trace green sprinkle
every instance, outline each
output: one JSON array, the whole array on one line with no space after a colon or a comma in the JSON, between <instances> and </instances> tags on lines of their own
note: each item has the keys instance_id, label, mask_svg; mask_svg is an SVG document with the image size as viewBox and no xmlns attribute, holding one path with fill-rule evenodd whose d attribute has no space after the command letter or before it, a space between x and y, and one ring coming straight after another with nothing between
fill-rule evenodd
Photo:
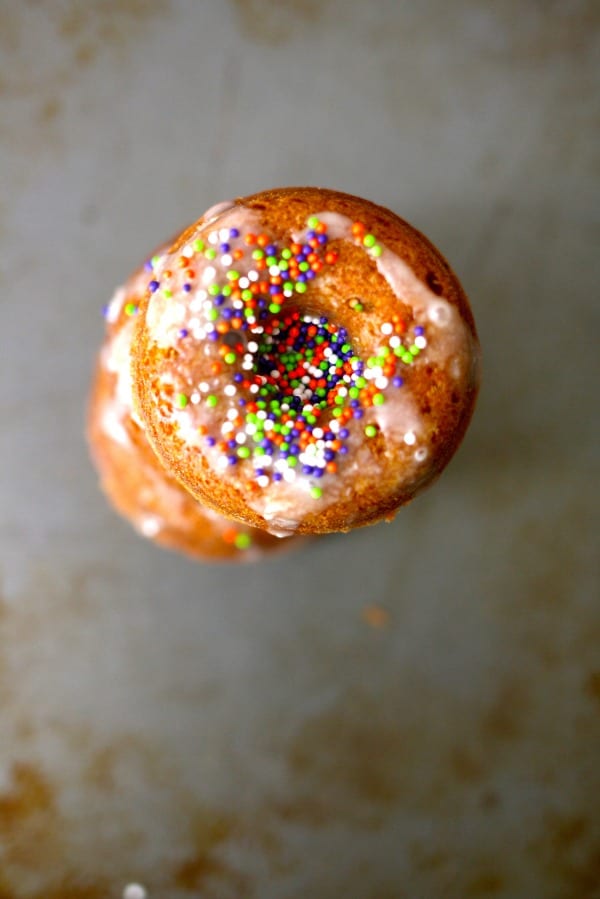
<instances>
[{"instance_id":1,"label":"green sprinkle","mask_svg":"<svg viewBox=\"0 0 600 899\"><path fill-rule=\"evenodd\" d=\"M208 395L206 399L206 403L210 408L214 408L217 404L218 403L218 399L216 395Z\"/></svg>"},{"instance_id":2,"label":"green sprinkle","mask_svg":"<svg viewBox=\"0 0 600 899\"><path fill-rule=\"evenodd\" d=\"M365 434L367 437L372 438L376 436L377 432L377 427L373 425L367 425L365 428Z\"/></svg>"},{"instance_id":3,"label":"green sprinkle","mask_svg":"<svg viewBox=\"0 0 600 899\"><path fill-rule=\"evenodd\" d=\"M405 350L402 356L402 361L406 364L412 364L413 360L413 357L411 353Z\"/></svg>"},{"instance_id":4,"label":"green sprinkle","mask_svg":"<svg viewBox=\"0 0 600 899\"><path fill-rule=\"evenodd\" d=\"M210 321L214 321L219 317L219 313L217 309L211 309L207 311L207 316Z\"/></svg>"},{"instance_id":5,"label":"green sprinkle","mask_svg":"<svg viewBox=\"0 0 600 899\"><path fill-rule=\"evenodd\" d=\"M375 246L376 242L376 237L372 234L367 234L363 239L363 244L368 248Z\"/></svg>"},{"instance_id":6,"label":"green sprinkle","mask_svg":"<svg viewBox=\"0 0 600 899\"><path fill-rule=\"evenodd\" d=\"M151 262L153 267L156 267L160 261L161 258L160 255L156 255L152 257Z\"/></svg>"},{"instance_id":7,"label":"green sprinkle","mask_svg":"<svg viewBox=\"0 0 600 899\"><path fill-rule=\"evenodd\" d=\"M317 486L314 486L310 488L310 493L313 499L318 499L322 497L323 492L322 488L321 488Z\"/></svg>"},{"instance_id":8,"label":"green sprinkle","mask_svg":"<svg viewBox=\"0 0 600 899\"><path fill-rule=\"evenodd\" d=\"M271 303L268 308L271 313L275 314L281 311L281 307L280 305L275 303Z\"/></svg>"},{"instance_id":9,"label":"green sprinkle","mask_svg":"<svg viewBox=\"0 0 600 899\"><path fill-rule=\"evenodd\" d=\"M412 345L409 347L409 351L413 357L418 355L420 353L420 349L416 345Z\"/></svg>"},{"instance_id":10,"label":"green sprinkle","mask_svg":"<svg viewBox=\"0 0 600 899\"><path fill-rule=\"evenodd\" d=\"M297 292L301 294L305 293L307 289L307 285L303 282L298 282L296 283L295 288L296 292Z\"/></svg>"},{"instance_id":11,"label":"green sprinkle","mask_svg":"<svg viewBox=\"0 0 600 899\"><path fill-rule=\"evenodd\" d=\"M298 461L297 457L293 456L289 456L286 460L288 467L289 467L293 468L297 466L298 462Z\"/></svg>"},{"instance_id":12,"label":"green sprinkle","mask_svg":"<svg viewBox=\"0 0 600 899\"><path fill-rule=\"evenodd\" d=\"M252 258L256 260L261 260L264 256L264 250L258 248L252 251Z\"/></svg>"},{"instance_id":13,"label":"green sprinkle","mask_svg":"<svg viewBox=\"0 0 600 899\"><path fill-rule=\"evenodd\" d=\"M248 549L253 541L251 537L248 533L242 532L237 534L235 538L234 543L237 549L242 550Z\"/></svg>"},{"instance_id":14,"label":"green sprinkle","mask_svg":"<svg viewBox=\"0 0 600 899\"><path fill-rule=\"evenodd\" d=\"M200 252L204 251L205 247L205 246L204 242L200 239L196 239L193 243L193 248L195 252Z\"/></svg>"},{"instance_id":15,"label":"green sprinkle","mask_svg":"<svg viewBox=\"0 0 600 899\"><path fill-rule=\"evenodd\" d=\"M138 310L137 304L130 302L125 305L124 309L125 313L129 316L135 315Z\"/></svg>"},{"instance_id":16,"label":"green sprinkle","mask_svg":"<svg viewBox=\"0 0 600 899\"><path fill-rule=\"evenodd\" d=\"M221 293L225 296L227 297L231 295L232 291L232 289L231 285L226 285L221 288Z\"/></svg>"},{"instance_id":17,"label":"green sprinkle","mask_svg":"<svg viewBox=\"0 0 600 899\"><path fill-rule=\"evenodd\" d=\"M357 399L359 396L360 391L359 390L355 385L348 390L348 395L349 395L351 399Z\"/></svg>"},{"instance_id":18,"label":"green sprinkle","mask_svg":"<svg viewBox=\"0 0 600 899\"><path fill-rule=\"evenodd\" d=\"M379 257L381 256L383 251L381 246L376 244L371 249L371 255L375 257Z\"/></svg>"},{"instance_id":19,"label":"green sprinkle","mask_svg":"<svg viewBox=\"0 0 600 899\"><path fill-rule=\"evenodd\" d=\"M382 393L378 393L373 396L373 400L372 401L374 405L381 405L385 402L385 398L383 394Z\"/></svg>"},{"instance_id":20,"label":"green sprinkle","mask_svg":"<svg viewBox=\"0 0 600 899\"><path fill-rule=\"evenodd\" d=\"M238 448L237 453L238 457L242 459L245 459L249 457L251 453L249 448L243 445Z\"/></svg>"},{"instance_id":21,"label":"green sprinkle","mask_svg":"<svg viewBox=\"0 0 600 899\"><path fill-rule=\"evenodd\" d=\"M224 356L224 360L227 364L231 365L235 362L237 357L235 353L233 352L229 352Z\"/></svg>"},{"instance_id":22,"label":"green sprinkle","mask_svg":"<svg viewBox=\"0 0 600 899\"><path fill-rule=\"evenodd\" d=\"M284 290L288 291L292 291L294 286L292 281L285 281L283 285Z\"/></svg>"},{"instance_id":23,"label":"green sprinkle","mask_svg":"<svg viewBox=\"0 0 600 899\"><path fill-rule=\"evenodd\" d=\"M300 271L305 272L309 270L310 266L308 262L301 262L298 267Z\"/></svg>"},{"instance_id":24,"label":"green sprinkle","mask_svg":"<svg viewBox=\"0 0 600 899\"><path fill-rule=\"evenodd\" d=\"M208 293L212 296L217 296L220 292L220 287L218 284L214 283L208 287Z\"/></svg>"},{"instance_id":25,"label":"green sprinkle","mask_svg":"<svg viewBox=\"0 0 600 899\"><path fill-rule=\"evenodd\" d=\"M214 248L210 247L205 252L205 258L209 260L213 260L217 257L217 252Z\"/></svg>"},{"instance_id":26,"label":"green sprinkle","mask_svg":"<svg viewBox=\"0 0 600 899\"><path fill-rule=\"evenodd\" d=\"M173 295L173 293L171 289L165 288L163 291L163 293L164 297L168 299L172 297Z\"/></svg>"},{"instance_id":27,"label":"green sprinkle","mask_svg":"<svg viewBox=\"0 0 600 899\"><path fill-rule=\"evenodd\" d=\"M241 274L237 271L235 270L231 270L227 272L226 276L228 280L234 281L239 279Z\"/></svg>"},{"instance_id":28,"label":"green sprinkle","mask_svg":"<svg viewBox=\"0 0 600 899\"><path fill-rule=\"evenodd\" d=\"M187 396L183 393L177 394L176 402L179 408L183 409L187 406L189 401Z\"/></svg>"},{"instance_id":29,"label":"green sprinkle","mask_svg":"<svg viewBox=\"0 0 600 899\"><path fill-rule=\"evenodd\" d=\"M314 229L318 227L319 223L319 219L315 216L310 216L312 217L309 217L307 222L308 226L310 229Z\"/></svg>"},{"instance_id":30,"label":"green sprinkle","mask_svg":"<svg viewBox=\"0 0 600 899\"><path fill-rule=\"evenodd\" d=\"M244 289L241 294L242 299L245 301L249 301L253 298L253 294L251 290L249 289ZM251 310L246 310L251 314Z\"/></svg>"}]
</instances>

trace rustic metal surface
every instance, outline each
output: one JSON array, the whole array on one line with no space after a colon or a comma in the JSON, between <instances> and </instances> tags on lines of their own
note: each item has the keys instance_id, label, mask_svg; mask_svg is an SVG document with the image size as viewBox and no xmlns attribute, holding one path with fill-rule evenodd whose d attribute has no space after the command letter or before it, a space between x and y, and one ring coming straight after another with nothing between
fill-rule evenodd
<instances>
[{"instance_id":1,"label":"rustic metal surface","mask_svg":"<svg viewBox=\"0 0 600 899\"><path fill-rule=\"evenodd\" d=\"M479 897L573 899L600 896L599 749L600 685L597 532L597 290L597 141L599 20L594 2L405 3L299 0L48 2L0 0L0 403L0 899L120 899L127 884L139 883L151 899L285 899ZM471 432L441 482L390 524L312 543L300 553L242 569L198 566L147 545L113 514L99 494L82 435L86 391L102 328L99 308L147 250L218 200L277 184L320 183L384 202L426 232L450 258L473 301L484 350L484 389Z\"/></svg>"}]
</instances>

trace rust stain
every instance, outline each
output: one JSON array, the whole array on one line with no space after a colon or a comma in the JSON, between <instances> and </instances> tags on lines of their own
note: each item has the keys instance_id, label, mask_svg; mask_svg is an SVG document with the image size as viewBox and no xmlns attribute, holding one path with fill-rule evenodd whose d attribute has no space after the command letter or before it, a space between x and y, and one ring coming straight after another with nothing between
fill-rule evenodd
<instances>
[{"instance_id":1,"label":"rust stain","mask_svg":"<svg viewBox=\"0 0 600 899\"><path fill-rule=\"evenodd\" d=\"M478 873L467 883L466 888L465 895L469 897L483 897L496 895L505 888L505 879L497 872L492 870Z\"/></svg>"},{"instance_id":2,"label":"rust stain","mask_svg":"<svg viewBox=\"0 0 600 899\"><path fill-rule=\"evenodd\" d=\"M375 604L365 605L362 611L362 617L365 623L375 630L381 630L386 628L389 626L391 618L389 611L382 606Z\"/></svg>"},{"instance_id":3,"label":"rust stain","mask_svg":"<svg viewBox=\"0 0 600 899\"><path fill-rule=\"evenodd\" d=\"M8 791L0 795L0 833L11 834L22 824L36 814L54 811L54 796L49 783L43 775L34 767L30 764L25 762L15 762L12 767L11 776L11 787Z\"/></svg>"},{"instance_id":4,"label":"rust stain","mask_svg":"<svg viewBox=\"0 0 600 899\"><path fill-rule=\"evenodd\" d=\"M233 819L223 814L207 810L196 810L192 827L194 850L178 864L173 874L173 884L179 888L188 891L207 890L213 881L231 886L241 895L249 889L247 878L239 871L227 863L224 859L219 857L219 850L230 838L235 828Z\"/></svg>"},{"instance_id":5,"label":"rust stain","mask_svg":"<svg viewBox=\"0 0 600 899\"><path fill-rule=\"evenodd\" d=\"M457 747L452 750L450 754L450 768L453 774L460 783L472 783L482 779L484 772L484 766L482 761L476 755L473 750L466 747Z\"/></svg>"},{"instance_id":6,"label":"rust stain","mask_svg":"<svg viewBox=\"0 0 600 899\"><path fill-rule=\"evenodd\" d=\"M520 734L531 707L531 702L525 684L514 679L501 685L495 698L483 717L481 728L484 736L495 741L502 741L515 740Z\"/></svg>"},{"instance_id":7,"label":"rust stain","mask_svg":"<svg viewBox=\"0 0 600 899\"><path fill-rule=\"evenodd\" d=\"M326 5L326 0L232 0L244 36L255 42L270 45L275 45L293 38L301 26L312 26L318 22Z\"/></svg>"},{"instance_id":8,"label":"rust stain","mask_svg":"<svg viewBox=\"0 0 600 899\"><path fill-rule=\"evenodd\" d=\"M585 680L584 687L584 692L590 699L594 701L600 711L600 671L591 671Z\"/></svg>"}]
</instances>

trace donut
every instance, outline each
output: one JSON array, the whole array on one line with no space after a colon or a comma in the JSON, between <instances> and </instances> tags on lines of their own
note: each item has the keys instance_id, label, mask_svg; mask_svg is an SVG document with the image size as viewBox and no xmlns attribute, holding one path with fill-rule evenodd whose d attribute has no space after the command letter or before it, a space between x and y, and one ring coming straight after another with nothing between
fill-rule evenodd
<instances>
[{"instance_id":1,"label":"donut","mask_svg":"<svg viewBox=\"0 0 600 899\"><path fill-rule=\"evenodd\" d=\"M253 561L270 552L298 542L298 540L283 540L245 524L229 520L209 507L204 507L165 471L146 439L141 422L133 413L130 368L131 344L139 301L145 292L148 279L145 269L140 269L115 294L106 311L106 337L96 365L88 410L87 433L92 455L104 490L118 511L144 536L165 547L205 561Z\"/></svg>"},{"instance_id":2,"label":"donut","mask_svg":"<svg viewBox=\"0 0 600 899\"><path fill-rule=\"evenodd\" d=\"M389 210L362 199L322 188L277 188L214 206L148 263L147 287L140 301L131 353L134 405L148 439L163 466L200 502L231 518L274 534L319 534L350 529L387 519L437 478L459 446L472 414L479 385L480 351L473 316L461 284L439 251L417 230Z\"/></svg>"}]
</instances>

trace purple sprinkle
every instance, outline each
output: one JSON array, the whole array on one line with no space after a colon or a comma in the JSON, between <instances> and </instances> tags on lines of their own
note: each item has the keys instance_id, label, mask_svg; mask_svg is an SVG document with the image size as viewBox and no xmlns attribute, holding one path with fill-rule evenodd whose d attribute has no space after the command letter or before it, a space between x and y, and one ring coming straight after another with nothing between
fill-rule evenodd
<instances>
[{"instance_id":1,"label":"purple sprinkle","mask_svg":"<svg viewBox=\"0 0 600 899\"><path fill-rule=\"evenodd\" d=\"M256 468L255 470L255 474L257 477L264 476L265 472L266 471L262 468Z\"/></svg>"},{"instance_id":2,"label":"purple sprinkle","mask_svg":"<svg viewBox=\"0 0 600 899\"><path fill-rule=\"evenodd\" d=\"M339 432L339 438L342 439L346 439L348 438L350 433L348 429L344 428L341 428Z\"/></svg>"},{"instance_id":3,"label":"purple sprinkle","mask_svg":"<svg viewBox=\"0 0 600 899\"><path fill-rule=\"evenodd\" d=\"M313 469L313 476L318 478L322 477L324 473L324 469L316 466Z\"/></svg>"},{"instance_id":4,"label":"purple sprinkle","mask_svg":"<svg viewBox=\"0 0 600 899\"><path fill-rule=\"evenodd\" d=\"M344 446L340 447L339 453L344 455L348 453L349 449L346 445L342 445Z\"/></svg>"},{"instance_id":5,"label":"purple sprinkle","mask_svg":"<svg viewBox=\"0 0 600 899\"><path fill-rule=\"evenodd\" d=\"M189 283L185 283L183 286L183 290L186 292L190 292L192 289L191 285Z\"/></svg>"},{"instance_id":6,"label":"purple sprinkle","mask_svg":"<svg viewBox=\"0 0 600 899\"><path fill-rule=\"evenodd\" d=\"M215 438L211 436L207 436L206 439L206 444L211 447L213 447L216 443L216 442Z\"/></svg>"},{"instance_id":7,"label":"purple sprinkle","mask_svg":"<svg viewBox=\"0 0 600 899\"><path fill-rule=\"evenodd\" d=\"M229 232L230 236L230 238L235 238L239 237L239 230L236 228L231 228Z\"/></svg>"},{"instance_id":8,"label":"purple sprinkle","mask_svg":"<svg viewBox=\"0 0 600 899\"><path fill-rule=\"evenodd\" d=\"M151 260L149 260L144 263L144 269L151 272L153 269L153 268Z\"/></svg>"},{"instance_id":9,"label":"purple sprinkle","mask_svg":"<svg viewBox=\"0 0 600 899\"><path fill-rule=\"evenodd\" d=\"M283 477L283 476L280 472L276 471L277 472L274 472L272 476L274 481L281 481Z\"/></svg>"},{"instance_id":10,"label":"purple sprinkle","mask_svg":"<svg viewBox=\"0 0 600 899\"><path fill-rule=\"evenodd\" d=\"M353 413L353 417L357 419L359 419L363 417L363 410L359 408L355 408Z\"/></svg>"},{"instance_id":11,"label":"purple sprinkle","mask_svg":"<svg viewBox=\"0 0 600 899\"><path fill-rule=\"evenodd\" d=\"M152 293L156 291L159 287L161 283L155 280L153 280L149 282L148 288Z\"/></svg>"},{"instance_id":12,"label":"purple sprinkle","mask_svg":"<svg viewBox=\"0 0 600 899\"><path fill-rule=\"evenodd\" d=\"M188 330L184 328L181 328L179 331L179 336L180 338L184 338L188 336Z\"/></svg>"},{"instance_id":13,"label":"purple sprinkle","mask_svg":"<svg viewBox=\"0 0 600 899\"><path fill-rule=\"evenodd\" d=\"M322 233L317 236L317 239L320 244L323 245L328 242L328 238L326 234Z\"/></svg>"},{"instance_id":14,"label":"purple sprinkle","mask_svg":"<svg viewBox=\"0 0 600 899\"><path fill-rule=\"evenodd\" d=\"M238 458L237 460L237 456L232 455L228 455L227 457L227 461L229 465L233 465L237 464Z\"/></svg>"},{"instance_id":15,"label":"purple sprinkle","mask_svg":"<svg viewBox=\"0 0 600 899\"><path fill-rule=\"evenodd\" d=\"M220 249L223 254L228 253L230 249L230 245L227 243L224 243L220 244Z\"/></svg>"},{"instance_id":16,"label":"purple sprinkle","mask_svg":"<svg viewBox=\"0 0 600 899\"><path fill-rule=\"evenodd\" d=\"M420 336L424 334L424 327L420 326L415 326L414 331L415 335Z\"/></svg>"},{"instance_id":17,"label":"purple sprinkle","mask_svg":"<svg viewBox=\"0 0 600 899\"><path fill-rule=\"evenodd\" d=\"M403 379L399 376L395 376L392 380L392 382L393 386L397 387L401 387L404 383Z\"/></svg>"}]
</instances>

